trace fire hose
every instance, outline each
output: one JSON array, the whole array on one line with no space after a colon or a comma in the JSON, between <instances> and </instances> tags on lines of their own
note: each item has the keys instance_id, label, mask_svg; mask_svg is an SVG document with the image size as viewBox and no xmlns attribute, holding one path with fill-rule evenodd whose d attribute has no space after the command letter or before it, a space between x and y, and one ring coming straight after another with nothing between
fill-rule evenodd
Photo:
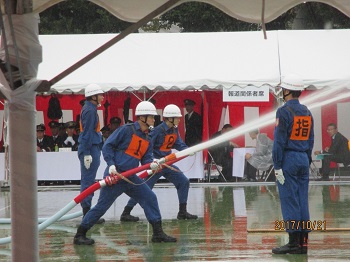
<instances>
[{"instance_id":1,"label":"fire hose","mask_svg":"<svg viewBox=\"0 0 350 262\"><path fill-rule=\"evenodd\" d=\"M256 121L243 125L232 130L215 138L188 148L184 150L171 154L159 160L159 164L163 164L165 163L170 164L180 160L181 159L196 152L198 152L210 147L214 146L227 141L236 137L242 135L251 130L256 128L257 126L261 127L266 126L273 123L274 119L272 113L269 113L262 117L261 117ZM108 184L106 182L106 178L97 182L85 190L75 198L59 211L55 214L46 220L37 227L39 232L58 220L72 209L78 204L86 197L102 187L104 187ZM127 177L145 170L150 168L150 163L149 163L127 171L126 171L121 174L123 177ZM11 242L11 237L8 237L0 239L0 244L5 244ZM118 177L115 181L116 182L120 180Z\"/></svg>"},{"instance_id":2,"label":"fire hose","mask_svg":"<svg viewBox=\"0 0 350 262\"><path fill-rule=\"evenodd\" d=\"M77 216L83 213L80 211L76 213L64 216L67 213L77 205L84 199L89 195L93 193L99 189L108 185L110 176L107 177L93 184L93 185L86 189L77 196L64 207L52 216L46 219L39 219L39 224L38 229L39 232L43 230L55 222L70 219ZM124 172L120 174L122 176L115 176L112 180L114 184L118 183L122 179L143 171L139 176L141 179L145 178L153 172L150 170L145 170L150 168L150 163L143 165L138 167ZM170 165L185 158L188 155L176 158L171 153L170 157L166 157L159 160L159 164L165 164ZM11 242L11 236L3 238L0 239L0 244L6 244ZM11 222L11 220L9 219L5 221Z\"/></svg>"}]
</instances>

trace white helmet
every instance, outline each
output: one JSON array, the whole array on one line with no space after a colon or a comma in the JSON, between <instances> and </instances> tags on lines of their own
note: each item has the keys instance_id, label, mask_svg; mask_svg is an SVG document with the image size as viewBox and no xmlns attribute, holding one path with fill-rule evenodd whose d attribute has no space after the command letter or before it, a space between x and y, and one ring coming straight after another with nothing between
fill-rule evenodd
<instances>
[{"instance_id":1,"label":"white helmet","mask_svg":"<svg viewBox=\"0 0 350 262\"><path fill-rule=\"evenodd\" d=\"M89 84L85 89L85 97L88 97L99 94L103 94L104 92L100 86L96 84Z\"/></svg>"},{"instance_id":2,"label":"white helmet","mask_svg":"<svg viewBox=\"0 0 350 262\"><path fill-rule=\"evenodd\" d=\"M139 103L136 108L135 113L136 116L147 115L157 115L156 109L154 105L151 102L147 101L143 101Z\"/></svg>"},{"instance_id":3,"label":"white helmet","mask_svg":"<svg viewBox=\"0 0 350 262\"><path fill-rule=\"evenodd\" d=\"M289 74L284 77L283 78L281 83L280 86L281 87L288 90L295 91L303 91L304 89L304 84L303 80L299 75L293 74Z\"/></svg>"},{"instance_id":4,"label":"white helmet","mask_svg":"<svg viewBox=\"0 0 350 262\"><path fill-rule=\"evenodd\" d=\"M182 115L179 107L173 104L171 104L167 105L164 109L163 113L163 117L182 117Z\"/></svg>"}]
</instances>

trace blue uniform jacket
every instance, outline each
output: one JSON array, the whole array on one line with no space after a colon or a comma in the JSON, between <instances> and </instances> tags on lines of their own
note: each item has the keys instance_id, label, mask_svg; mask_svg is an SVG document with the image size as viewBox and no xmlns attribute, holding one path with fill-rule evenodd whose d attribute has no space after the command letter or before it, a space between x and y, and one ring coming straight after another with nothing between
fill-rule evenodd
<instances>
[{"instance_id":1,"label":"blue uniform jacket","mask_svg":"<svg viewBox=\"0 0 350 262\"><path fill-rule=\"evenodd\" d=\"M99 129L99 120L97 112L97 106L90 102L91 101L86 101L82 109L81 116L82 131L80 132L78 140L79 146L78 151L83 153L85 155L91 155L90 148L94 145L100 145L102 142L102 136Z\"/></svg>"},{"instance_id":2,"label":"blue uniform jacket","mask_svg":"<svg viewBox=\"0 0 350 262\"><path fill-rule=\"evenodd\" d=\"M171 150L167 151L160 150L165 141L165 136L169 134L176 134L177 138L173 144L171 142L171 148L174 148L179 151L180 151L185 149L189 147L184 143L179 134L177 128L169 128L167 124L163 121L162 123L153 129L150 133L150 140L152 141L153 147L153 153L155 158L159 159L168 155L171 154Z\"/></svg>"},{"instance_id":3,"label":"blue uniform jacket","mask_svg":"<svg viewBox=\"0 0 350 262\"><path fill-rule=\"evenodd\" d=\"M288 101L276 111L276 124L274 132L274 141L272 154L274 163L274 168L277 170L282 168L282 164L284 156L284 151L306 152L311 164L311 156L314 143L314 121L311 113L306 106L300 104L298 99L293 99ZM290 140L293 124L294 116L311 116L311 122L312 124L308 140Z\"/></svg>"},{"instance_id":4,"label":"blue uniform jacket","mask_svg":"<svg viewBox=\"0 0 350 262\"><path fill-rule=\"evenodd\" d=\"M102 150L103 157L106 162L108 166L115 165L118 172L122 172L138 167L140 162L143 165L149 163L153 161L152 147L152 143L150 141L146 151L141 160L137 159L137 158L125 153L131 142L133 134L147 141L147 134L141 130L140 126L138 122L133 123L124 125L115 130L108 138L104 143ZM134 129L131 127L134 126Z\"/></svg>"}]
</instances>

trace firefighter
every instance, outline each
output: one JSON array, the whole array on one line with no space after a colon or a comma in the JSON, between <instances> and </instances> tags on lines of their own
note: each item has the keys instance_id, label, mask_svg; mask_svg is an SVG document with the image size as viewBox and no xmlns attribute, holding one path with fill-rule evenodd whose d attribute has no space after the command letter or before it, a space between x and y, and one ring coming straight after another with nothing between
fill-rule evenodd
<instances>
[{"instance_id":1,"label":"firefighter","mask_svg":"<svg viewBox=\"0 0 350 262\"><path fill-rule=\"evenodd\" d=\"M152 146L148 139L148 131L153 128L154 121L154 117L157 113L153 104L147 101L142 101L136 107L135 114L137 117L137 121L133 123L123 125L111 134L105 142L102 151L104 159L107 163L107 167L104 173L104 179L108 176L112 180L114 175L138 167L140 163L143 165L149 163L152 170L157 170L161 167L158 162L153 160ZM153 228L152 242L177 242L176 238L167 235L163 232L161 216L156 195L136 174L128 177L129 181L123 180L117 183L110 183L108 187L102 187L97 204L85 215L80 226L78 227L77 232L74 238L74 244L79 245L90 245L94 244L94 240L86 237L87 232L105 213L119 196L124 193L133 198L139 203L144 210L147 219Z\"/></svg>"},{"instance_id":2,"label":"firefighter","mask_svg":"<svg viewBox=\"0 0 350 262\"><path fill-rule=\"evenodd\" d=\"M272 151L275 172L277 181L282 213L283 217L283 221L276 221L277 225L284 224L281 228L286 230L289 235L289 241L286 245L272 249L272 253L277 254L307 254L308 227L310 218L309 211L308 197L309 177L309 167L312 161L311 156L314 143L314 124L312 115L308 108L304 105L300 104L299 97L304 89L304 84L302 79L296 75L292 74L284 77L280 85L285 104L277 109L274 136L273 153Z\"/></svg>"},{"instance_id":3,"label":"firefighter","mask_svg":"<svg viewBox=\"0 0 350 262\"><path fill-rule=\"evenodd\" d=\"M169 104L164 109L163 113L164 121L150 132L150 138L153 145L153 154L156 159L160 159L172 153L170 149L174 148L179 151L188 148L181 138L177 128L182 116L180 108L173 104ZM193 219L197 219L198 215L193 215L187 212L187 202L190 183L189 180L177 166L171 164L171 168L164 168L147 180L147 185L152 189L158 180L162 176L172 183L173 183L177 191L179 203L179 211L176 218L180 220ZM130 199L125 207L120 219L122 221L137 222L139 218L131 215L130 212L137 203L134 199Z\"/></svg>"},{"instance_id":4,"label":"firefighter","mask_svg":"<svg viewBox=\"0 0 350 262\"><path fill-rule=\"evenodd\" d=\"M80 193L95 183L96 175L98 169L100 165L100 161L102 141L102 136L100 130L100 124L97 109L100 106L104 99L104 92L100 86L96 84L89 84L85 89L85 95L86 101L82 107L80 123L80 132L78 140L78 155L80 162L81 178ZM81 203L81 205L83 212L83 217L90 210L93 193L84 199ZM100 224L105 221L102 217L98 222Z\"/></svg>"}]
</instances>

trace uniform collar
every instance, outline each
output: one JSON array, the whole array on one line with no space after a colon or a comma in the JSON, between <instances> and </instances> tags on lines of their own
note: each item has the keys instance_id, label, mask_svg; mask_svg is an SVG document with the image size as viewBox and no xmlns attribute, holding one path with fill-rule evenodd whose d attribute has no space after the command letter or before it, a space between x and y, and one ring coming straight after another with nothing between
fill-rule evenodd
<instances>
[{"instance_id":1,"label":"uniform collar","mask_svg":"<svg viewBox=\"0 0 350 262\"><path fill-rule=\"evenodd\" d=\"M163 121L161 125L162 125L162 126L165 130L166 131L170 129L168 125L167 125L165 121Z\"/></svg>"},{"instance_id":2,"label":"uniform collar","mask_svg":"<svg viewBox=\"0 0 350 262\"><path fill-rule=\"evenodd\" d=\"M86 101L84 105L86 104L86 105L90 107L94 107L97 108L97 105L96 105L89 101Z\"/></svg>"},{"instance_id":3,"label":"uniform collar","mask_svg":"<svg viewBox=\"0 0 350 262\"><path fill-rule=\"evenodd\" d=\"M286 104L300 104L299 99L292 99L288 101L287 100Z\"/></svg>"},{"instance_id":4,"label":"uniform collar","mask_svg":"<svg viewBox=\"0 0 350 262\"><path fill-rule=\"evenodd\" d=\"M141 132L146 134L149 133L149 129L148 129L144 131L143 132L140 125L137 120L136 122L135 120L134 125L136 130L140 130Z\"/></svg>"}]
</instances>

